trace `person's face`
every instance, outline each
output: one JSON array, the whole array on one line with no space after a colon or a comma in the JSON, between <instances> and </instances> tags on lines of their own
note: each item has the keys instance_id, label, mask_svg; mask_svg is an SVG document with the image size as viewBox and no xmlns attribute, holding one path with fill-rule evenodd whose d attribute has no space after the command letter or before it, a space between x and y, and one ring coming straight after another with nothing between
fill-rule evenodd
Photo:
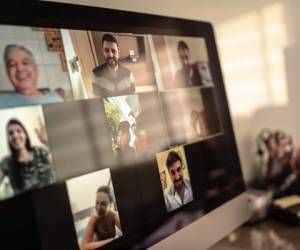
<instances>
[{"instance_id":1,"label":"person's face","mask_svg":"<svg viewBox=\"0 0 300 250\"><path fill-rule=\"evenodd\" d=\"M16 150L20 150L26 147L26 141L27 137L25 132L22 127L17 124L12 124L7 127L8 138L9 144Z\"/></svg>"},{"instance_id":2,"label":"person's face","mask_svg":"<svg viewBox=\"0 0 300 250\"><path fill-rule=\"evenodd\" d=\"M105 59L105 60L111 68L115 68L118 64L119 56L119 52L118 47L116 43L107 41L103 41L102 49L103 55Z\"/></svg>"},{"instance_id":3,"label":"person's face","mask_svg":"<svg viewBox=\"0 0 300 250\"><path fill-rule=\"evenodd\" d=\"M207 81L211 81L212 79L211 72L210 74L209 66L207 62L201 62L200 64L199 71L201 75L202 79L206 80Z\"/></svg>"},{"instance_id":4,"label":"person's face","mask_svg":"<svg viewBox=\"0 0 300 250\"><path fill-rule=\"evenodd\" d=\"M7 56L6 63L6 68L8 77L17 92L21 92L22 93L26 91L31 91L36 89L37 85L37 79L38 73L36 65L32 61L31 56L25 51L21 49L15 49L10 52Z\"/></svg>"},{"instance_id":5,"label":"person's face","mask_svg":"<svg viewBox=\"0 0 300 250\"><path fill-rule=\"evenodd\" d=\"M107 213L107 212L109 208L110 203L109 199L108 194L107 194L103 192L99 192L97 193L96 202L96 210L99 216L104 215Z\"/></svg>"},{"instance_id":6,"label":"person's face","mask_svg":"<svg viewBox=\"0 0 300 250\"><path fill-rule=\"evenodd\" d=\"M190 57L189 50L187 49L180 49L179 48L178 53L182 66L184 67L188 67L190 64Z\"/></svg>"},{"instance_id":7,"label":"person's face","mask_svg":"<svg viewBox=\"0 0 300 250\"><path fill-rule=\"evenodd\" d=\"M127 133L123 132L124 131L119 131L118 134L118 138L119 144L121 147L127 145L128 145L129 141L128 143L128 137Z\"/></svg>"},{"instance_id":8,"label":"person's face","mask_svg":"<svg viewBox=\"0 0 300 250\"><path fill-rule=\"evenodd\" d=\"M181 188L183 184L183 173L182 164L180 160L178 160L172 164L168 169L171 180L175 188Z\"/></svg>"}]
</instances>

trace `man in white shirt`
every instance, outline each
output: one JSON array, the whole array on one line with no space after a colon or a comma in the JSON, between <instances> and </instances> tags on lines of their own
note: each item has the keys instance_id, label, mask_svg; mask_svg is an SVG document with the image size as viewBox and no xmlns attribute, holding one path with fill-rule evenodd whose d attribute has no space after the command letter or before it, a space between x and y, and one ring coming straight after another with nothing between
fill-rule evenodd
<instances>
[{"instance_id":1,"label":"man in white shirt","mask_svg":"<svg viewBox=\"0 0 300 250\"><path fill-rule=\"evenodd\" d=\"M170 151L166 161L166 163L172 184L164 193L164 197L166 206L168 212L178 208L192 201L193 199L193 195L191 186L190 181L183 176L183 167L182 160L178 153L174 152L175 151Z\"/></svg>"}]
</instances>

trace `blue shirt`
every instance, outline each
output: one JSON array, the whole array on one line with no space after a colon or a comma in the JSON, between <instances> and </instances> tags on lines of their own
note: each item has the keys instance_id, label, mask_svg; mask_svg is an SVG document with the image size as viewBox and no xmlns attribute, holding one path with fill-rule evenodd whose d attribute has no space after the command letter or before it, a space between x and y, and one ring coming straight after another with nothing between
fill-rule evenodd
<instances>
[{"instance_id":1,"label":"blue shirt","mask_svg":"<svg viewBox=\"0 0 300 250\"><path fill-rule=\"evenodd\" d=\"M50 92L38 98L33 98L17 93L6 93L0 94L0 108L8 107L21 106L32 105L45 104L50 103L63 102L63 100L59 95Z\"/></svg>"}]
</instances>

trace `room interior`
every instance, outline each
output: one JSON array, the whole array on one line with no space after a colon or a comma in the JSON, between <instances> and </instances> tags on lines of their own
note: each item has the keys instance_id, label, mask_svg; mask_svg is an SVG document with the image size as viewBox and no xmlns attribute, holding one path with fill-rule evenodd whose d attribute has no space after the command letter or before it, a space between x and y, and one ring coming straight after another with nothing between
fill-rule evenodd
<instances>
[{"instance_id":1,"label":"room interior","mask_svg":"<svg viewBox=\"0 0 300 250\"><path fill-rule=\"evenodd\" d=\"M234 0L224 1L212 0L193 1L159 1L143 2L132 0L122 2L116 1L88 1L66 0L65 2L147 13L206 21L213 23L229 104L245 183L249 184L255 180L259 171L259 166L256 154L256 140L259 133L265 128L278 129L292 136L295 147L299 146L300 140L299 125L300 119L297 115L299 103L297 96L300 89L298 82L299 76L298 69L300 36L298 26L300 20L296 10L300 7L297 0L260 0L244 2ZM280 226L272 223L264 227L257 225L258 229L274 228L281 235L284 230L291 232L299 230L292 229L285 225ZM224 244L211 249L223 249L231 246ZM236 235L232 235L227 240L234 242Z\"/></svg>"},{"instance_id":2,"label":"room interior","mask_svg":"<svg viewBox=\"0 0 300 250\"><path fill-rule=\"evenodd\" d=\"M239 159L246 190L243 200L244 210L224 217L224 233L215 232L218 242L203 244L213 250L222 249L286 249L291 250L300 248L300 243L297 236L300 231L298 213L300 201L300 185L298 184L300 156L300 140L298 108L299 102L297 96L300 90L298 65L300 57L300 32L298 28L300 21L297 11L300 7L299 0L257 0L248 2L235 0L222 1L216 0L156 1L145 2L134 0L119 1L89 0L52 0L47 2L56 2L90 6L199 21L212 23L233 128L238 157L227 161L233 164ZM103 112L94 95L92 72L95 67L105 62L100 45L104 31L74 30L63 29L59 32L65 48L50 53L44 42L44 31L39 30L36 41L42 53L49 55L56 62L38 61L39 66L51 77L66 83L65 70L69 71L68 80L71 84L67 92L73 93L74 100L93 98L90 102L86 100L79 104L70 102L61 108L56 104L46 107L46 123L52 122L49 135L59 137L59 132L55 126L56 121L63 121L71 126L80 126L82 133L78 137L83 136L89 152L100 150L102 155L92 155L93 160L88 159L90 172L97 170L97 163L112 169L113 176L117 161L112 157L106 162L103 157L111 148L101 148L100 137L110 143L105 131L97 130L97 120L104 126L105 120L97 116L98 112ZM176 69L180 63L178 59L173 59L167 45L168 39L158 35L154 35L113 32L120 44L120 62L134 74L136 93L142 97L157 91L162 93L157 103L162 104L163 112L169 113L171 117L187 105L171 110L175 105L171 103L169 108L165 96L172 96L172 83ZM201 132L199 137L190 139L172 137L170 131L164 139L170 147L182 144L186 146L210 138L212 143L202 147L204 157L217 164L210 166L206 159L199 160L199 164L207 165L207 176L203 176L201 180L214 179L216 188L223 191L224 197L217 196L213 208L228 200L227 191L244 185L239 177L234 179L237 169L228 170L219 159L209 154L210 146L220 155L226 155L228 149L236 146L222 140L218 141L218 137L227 127L222 126L216 101L217 95L213 86L193 87L194 92L200 90L196 101L201 101ZM179 247L186 241L195 240L197 236L196 230L202 230L194 226L184 227L191 222L191 217L182 217L177 229L184 233L171 236L149 249L161 249L177 242ZM60 177L60 181L83 174L80 164L80 149L75 137L73 145L78 151L78 161L68 165L68 171L72 172L72 164L79 166L76 174ZM283 166L290 166L292 174L283 180L271 179L273 173ZM84 217L84 225L80 225L80 240L93 207L93 199L89 199L89 206ZM66 149L70 142L61 138L53 152L58 155ZM272 157L272 142L279 145L281 140L287 151L276 151L276 156ZM209 65L205 44L199 43L199 50L203 60ZM151 108L147 106L150 98L140 101L147 109L149 132L151 125ZM176 127L179 123L168 125L168 116L162 116L169 130L177 134ZM200 223L207 226L207 230L214 230L217 225L210 225L210 220L205 216ZM162 183L171 178L166 179L166 170L160 168L158 177ZM210 218L214 221L222 221L222 214L213 211ZM163 235L164 227L169 228L168 223L148 238L155 239L157 233ZM156 208L150 201L146 217L150 222L151 215L150 210ZM244 218L246 213L250 216L247 221L240 219L240 225L231 222L236 218ZM63 109L68 110L69 116L62 117L57 114ZM35 199L44 199L41 191L34 193ZM52 86L45 81L45 89L55 89L59 84ZM57 74L47 68L64 67ZM145 176L152 173L138 170L136 175ZM48 205L35 203L36 208L42 210ZM65 153L60 160L61 167L68 158ZM188 242L192 249L204 249L195 244ZM198 211L194 218L200 219L202 210L198 206ZM42 214L37 220L40 225L51 219L43 221ZM213 187L206 195L215 196ZM53 204L57 201L51 196L48 204ZM187 126L183 124L178 130L188 130ZM281 156L289 153L288 162ZM127 190L134 190L136 184L132 184ZM42 239L46 239L46 231L42 231ZM62 190L62 186L57 186L52 190ZM70 117L72 112L81 118ZM143 244L134 246L138 249L143 248ZM91 114L92 119L83 122ZM118 192L126 192L117 187ZM160 128L163 135L165 128ZM232 208L228 203L227 210ZM87 133L87 127L92 128ZM288 189L293 183L292 190ZM207 132L203 132L207 126Z\"/></svg>"}]
</instances>

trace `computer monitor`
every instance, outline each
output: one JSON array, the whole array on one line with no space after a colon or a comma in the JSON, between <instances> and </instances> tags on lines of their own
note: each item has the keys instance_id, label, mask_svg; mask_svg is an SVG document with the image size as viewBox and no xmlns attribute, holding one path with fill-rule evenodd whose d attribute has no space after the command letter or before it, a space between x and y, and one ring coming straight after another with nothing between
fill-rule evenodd
<instances>
[{"instance_id":1,"label":"computer monitor","mask_svg":"<svg viewBox=\"0 0 300 250\"><path fill-rule=\"evenodd\" d=\"M9 244L12 249L146 249L205 249L246 220L248 215L244 184L232 126L212 27L209 23L91 7L49 2L14 2L0 4L0 49L3 60L0 67L0 131L1 135L0 194L1 244Z\"/></svg>"}]
</instances>

